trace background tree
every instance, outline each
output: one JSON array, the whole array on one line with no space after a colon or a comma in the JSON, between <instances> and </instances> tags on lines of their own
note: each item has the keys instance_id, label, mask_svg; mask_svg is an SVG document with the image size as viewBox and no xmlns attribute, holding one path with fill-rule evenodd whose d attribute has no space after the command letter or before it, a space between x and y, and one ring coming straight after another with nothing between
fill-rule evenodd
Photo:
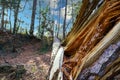
<instances>
[{"instance_id":1,"label":"background tree","mask_svg":"<svg viewBox=\"0 0 120 80\"><path fill-rule=\"evenodd\" d=\"M18 15L20 3L21 0L18 0L17 2L17 6L13 6L15 7L14 12L14 25L13 30L13 34L16 34L16 28L18 17Z\"/></svg>"},{"instance_id":2,"label":"background tree","mask_svg":"<svg viewBox=\"0 0 120 80\"><path fill-rule=\"evenodd\" d=\"M66 25L66 21L67 11L67 0L66 1L65 10L65 14L63 26L63 38L64 40L66 33L65 35L66 27L65 29Z\"/></svg>"},{"instance_id":3,"label":"background tree","mask_svg":"<svg viewBox=\"0 0 120 80\"><path fill-rule=\"evenodd\" d=\"M2 9L1 14L2 18L1 19L1 28L4 28L4 16L5 12L6 0L4 0L0 1L0 3L2 8L1 11Z\"/></svg>"},{"instance_id":4,"label":"background tree","mask_svg":"<svg viewBox=\"0 0 120 80\"><path fill-rule=\"evenodd\" d=\"M33 36L34 28L35 15L37 3L37 0L33 0L33 4L32 13L31 20L30 31L29 30L30 36Z\"/></svg>"},{"instance_id":5,"label":"background tree","mask_svg":"<svg viewBox=\"0 0 120 80\"><path fill-rule=\"evenodd\" d=\"M9 18L8 22L10 31L14 33L15 34L17 32L18 26L24 28L25 29L30 29L25 31L29 31L30 35L34 33L39 33L39 38L41 38L48 30L53 35L55 35L60 38L62 39L62 38L64 34L64 38L71 29L71 27L75 19L76 14L78 13L79 8L79 2L81 1L77 0L73 1L74 0L65 0L67 1L59 0L54 0L50 1L50 0L47 2L47 0L40 0L38 1L32 0L34 1L28 0L0 0L4 2L5 9L4 8L5 13L9 16ZM1 15L1 24L1 25L5 23L2 22L3 21L6 20L7 17L4 13L4 20L3 19ZM26 23L23 23L19 26L19 23L18 18L19 20L21 16L21 20L22 20ZM32 11L32 16L31 14L27 15L25 14L27 8L29 10L27 10L28 12ZM68 19L68 15L72 16L72 17L69 21ZM71 11L69 8L73 7L72 8L72 14L69 14ZM1 5L0 7L2 10L2 4L0 4ZM37 1L39 4L40 5L37 5ZM60 11L63 9L64 9L64 11ZM29 6L29 5L33 5L34 6ZM31 22L28 21L31 19ZM26 17L28 20L25 19ZM5 11L6 10L8 10L9 11ZM30 15L31 17L31 18L29 17ZM36 21L36 22L33 21L37 20ZM6 28L8 28L7 25ZM33 3L35 3L36 1L36 4ZM36 10L35 8L36 5ZM70 10L65 10L68 9ZM52 8L51 6L52 4ZM24 18L23 17L24 14ZM34 20L33 18L34 16ZM9 7L6 7L7 6ZM29 26L31 27L28 27Z\"/></svg>"},{"instance_id":6,"label":"background tree","mask_svg":"<svg viewBox=\"0 0 120 80\"><path fill-rule=\"evenodd\" d=\"M39 1L39 6L40 10L39 8L38 13L39 11L38 16L39 23L38 28L38 34L39 38L41 35L41 1Z\"/></svg>"},{"instance_id":7,"label":"background tree","mask_svg":"<svg viewBox=\"0 0 120 80\"><path fill-rule=\"evenodd\" d=\"M4 26L4 11L5 7L3 2L2 9L2 17L1 24L1 28L5 27Z\"/></svg>"}]
</instances>

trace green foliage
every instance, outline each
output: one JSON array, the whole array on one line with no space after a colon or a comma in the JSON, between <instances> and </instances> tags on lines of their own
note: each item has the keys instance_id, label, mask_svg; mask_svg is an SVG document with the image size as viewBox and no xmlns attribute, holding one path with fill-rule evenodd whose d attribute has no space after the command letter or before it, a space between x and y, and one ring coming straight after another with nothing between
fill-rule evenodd
<instances>
[{"instance_id":1,"label":"green foliage","mask_svg":"<svg viewBox=\"0 0 120 80\"><path fill-rule=\"evenodd\" d=\"M38 38L42 38L41 37L42 33L41 35L42 29L41 25L38 26L38 31L36 35Z\"/></svg>"},{"instance_id":2,"label":"green foliage","mask_svg":"<svg viewBox=\"0 0 120 80\"><path fill-rule=\"evenodd\" d=\"M12 66L8 64L4 64L0 65L0 73L9 73L11 68L12 68Z\"/></svg>"},{"instance_id":3,"label":"green foliage","mask_svg":"<svg viewBox=\"0 0 120 80\"><path fill-rule=\"evenodd\" d=\"M77 1L75 4L74 2L72 3L73 11L72 16L74 17L74 21L79 11L82 4L82 2L81 1Z\"/></svg>"},{"instance_id":4,"label":"green foliage","mask_svg":"<svg viewBox=\"0 0 120 80\"><path fill-rule=\"evenodd\" d=\"M21 26L17 26L16 29L16 33L17 33L20 27Z\"/></svg>"},{"instance_id":5,"label":"green foliage","mask_svg":"<svg viewBox=\"0 0 120 80\"><path fill-rule=\"evenodd\" d=\"M44 54L48 52L49 50L50 52L50 46L46 43L44 43L41 47L39 51L41 53L39 54Z\"/></svg>"},{"instance_id":6,"label":"green foliage","mask_svg":"<svg viewBox=\"0 0 120 80\"><path fill-rule=\"evenodd\" d=\"M51 50L51 46L48 41L46 37L45 36L41 42L41 46L39 52L40 54L44 54Z\"/></svg>"},{"instance_id":7,"label":"green foliage","mask_svg":"<svg viewBox=\"0 0 120 80\"><path fill-rule=\"evenodd\" d=\"M4 5L6 8L10 7L14 9L15 7L16 9L16 5L17 5L19 0L0 0L0 5Z\"/></svg>"}]
</instances>

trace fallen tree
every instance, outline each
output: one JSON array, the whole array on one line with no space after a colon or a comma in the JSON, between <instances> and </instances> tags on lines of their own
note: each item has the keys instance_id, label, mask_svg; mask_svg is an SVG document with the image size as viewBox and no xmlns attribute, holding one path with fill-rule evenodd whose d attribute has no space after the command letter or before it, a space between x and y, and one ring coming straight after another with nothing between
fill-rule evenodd
<instances>
[{"instance_id":1,"label":"fallen tree","mask_svg":"<svg viewBox=\"0 0 120 80\"><path fill-rule=\"evenodd\" d=\"M59 73L61 72L61 78L58 78L58 75L56 75L56 78L53 78L50 73L51 78L49 80L92 80L102 79L101 80L107 79L112 77L113 78L118 74L120 65L118 64L120 61L119 57L120 55L119 41L120 39L120 0L83 0L83 2L79 13L73 26L73 28L64 41L61 46L65 47L64 48L64 56L63 61L58 61L61 62L62 62L62 67L57 68L54 72L54 68L50 71L52 71L54 75ZM94 73L95 71L94 69L98 70L98 72ZM108 46L110 46L111 44L112 48ZM98 62L101 62L99 65ZM107 54L109 54L110 55L105 55ZM55 59L57 57L56 55ZM57 61L56 59L55 63ZM108 49L110 48L111 50ZM58 55L61 53L57 54ZM103 56L104 54L104 57L101 56ZM112 71L115 70L114 72ZM116 75L113 74L115 73ZM117 59L117 63L116 61Z\"/></svg>"}]
</instances>

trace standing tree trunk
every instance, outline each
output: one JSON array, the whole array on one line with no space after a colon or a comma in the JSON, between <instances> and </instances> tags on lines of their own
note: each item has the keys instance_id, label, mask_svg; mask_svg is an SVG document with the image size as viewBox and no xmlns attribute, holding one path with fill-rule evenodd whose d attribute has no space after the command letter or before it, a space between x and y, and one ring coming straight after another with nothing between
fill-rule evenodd
<instances>
[{"instance_id":1,"label":"standing tree trunk","mask_svg":"<svg viewBox=\"0 0 120 80\"><path fill-rule=\"evenodd\" d=\"M33 4L32 13L31 20L30 31L29 30L30 36L33 36L34 28L35 15L36 10L37 0L33 0Z\"/></svg>"},{"instance_id":2,"label":"standing tree trunk","mask_svg":"<svg viewBox=\"0 0 120 80\"><path fill-rule=\"evenodd\" d=\"M57 37L59 37L59 33L60 29L61 17L60 19L61 15L61 2L60 0L59 7L59 22L57 34Z\"/></svg>"},{"instance_id":3,"label":"standing tree trunk","mask_svg":"<svg viewBox=\"0 0 120 80\"><path fill-rule=\"evenodd\" d=\"M39 8L40 6L39 13L39 25L38 30L39 38L41 35L41 1L39 1Z\"/></svg>"},{"instance_id":4,"label":"standing tree trunk","mask_svg":"<svg viewBox=\"0 0 120 80\"><path fill-rule=\"evenodd\" d=\"M65 11L65 15L63 27L63 40L65 37L65 33L66 27L65 29L66 25L66 21L67 11L67 0L66 0L66 4Z\"/></svg>"},{"instance_id":5,"label":"standing tree trunk","mask_svg":"<svg viewBox=\"0 0 120 80\"><path fill-rule=\"evenodd\" d=\"M74 22L74 17L73 6L73 0L71 0L72 4L72 25Z\"/></svg>"},{"instance_id":6,"label":"standing tree trunk","mask_svg":"<svg viewBox=\"0 0 120 80\"><path fill-rule=\"evenodd\" d=\"M9 18L10 28L10 32L12 32L12 28L11 19L11 10L12 10L10 6L10 13ZM12 6L12 5L11 4L11 6Z\"/></svg>"},{"instance_id":7,"label":"standing tree trunk","mask_svg":"<svg viewBox=\"0 0 120 80\"><path fill-rule=\"evenodd\" d=\"M19 7L20 3L20 0L18 0L18 3L16 9L15 7L14 16L14 23L13 34L16 34L16 27L18 16Z\"/></svg>"},{"instance_id":8,"label":"standing tree trunk","mask_svg":"<svg viewBox=\"0 0 120 80\"><path fill-rule=\"evenodd\" d=\"M19 8L20 2L22 0L18 0L17 7L15 8L14 15L14 21L13 34L15 34L12 41L13 45L12 43L12 49L13 47L12 51L15 52L16 52L16 48L15 44L16 40L15 36L17 31L17 26L16 28L18 17Z\"/></svg>"},{"instance_id":9,"label":"standing tree trunk","mask_svg":"<svg viewBox=\"0 0 120 80\"><path fill-rule=\"evenodd\" d=\"M3 3L2 8L2 17L1 24L1 28L4 28L4 11L5 7Z\"/></svg>"}]
</instances>

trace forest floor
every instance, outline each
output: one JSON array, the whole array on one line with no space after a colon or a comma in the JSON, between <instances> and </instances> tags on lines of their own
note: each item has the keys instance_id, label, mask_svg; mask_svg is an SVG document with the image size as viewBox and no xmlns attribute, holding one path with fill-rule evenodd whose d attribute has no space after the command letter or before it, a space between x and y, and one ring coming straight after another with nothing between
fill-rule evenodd
<instances>
[{"instance_id":1,"label":"forest floor","mask_svg":"<svg viewBox=\"0 0 120 80\"><path fill-rule=\"evenodd\" d=\"M0 38L1 36L0 41L0 64L3 64L8 63L13 66L18 65L24 65L24 67L26 71L25 75L21 78L24 78L21 80L46 80L46 79L48 72L50 64L50 55L51 51L50 50L44 53L42 53L40 52L40 48L42 45L41 46L41 41L35 38L30 39L26 39L28 38L24 36L24 37L20 35L14 36L15 39L17 39L13 41L13 36L9 34L9 35L5 33L3 35L3 33L1 34L0 32ZM2 76L1 77L2 73L0 73L0 80L6 80L8 79L3 79L7 76ZM15 46L15 50L13 51L12 52L13 48L13 44Z\"/></svg>"}]
</instances>

